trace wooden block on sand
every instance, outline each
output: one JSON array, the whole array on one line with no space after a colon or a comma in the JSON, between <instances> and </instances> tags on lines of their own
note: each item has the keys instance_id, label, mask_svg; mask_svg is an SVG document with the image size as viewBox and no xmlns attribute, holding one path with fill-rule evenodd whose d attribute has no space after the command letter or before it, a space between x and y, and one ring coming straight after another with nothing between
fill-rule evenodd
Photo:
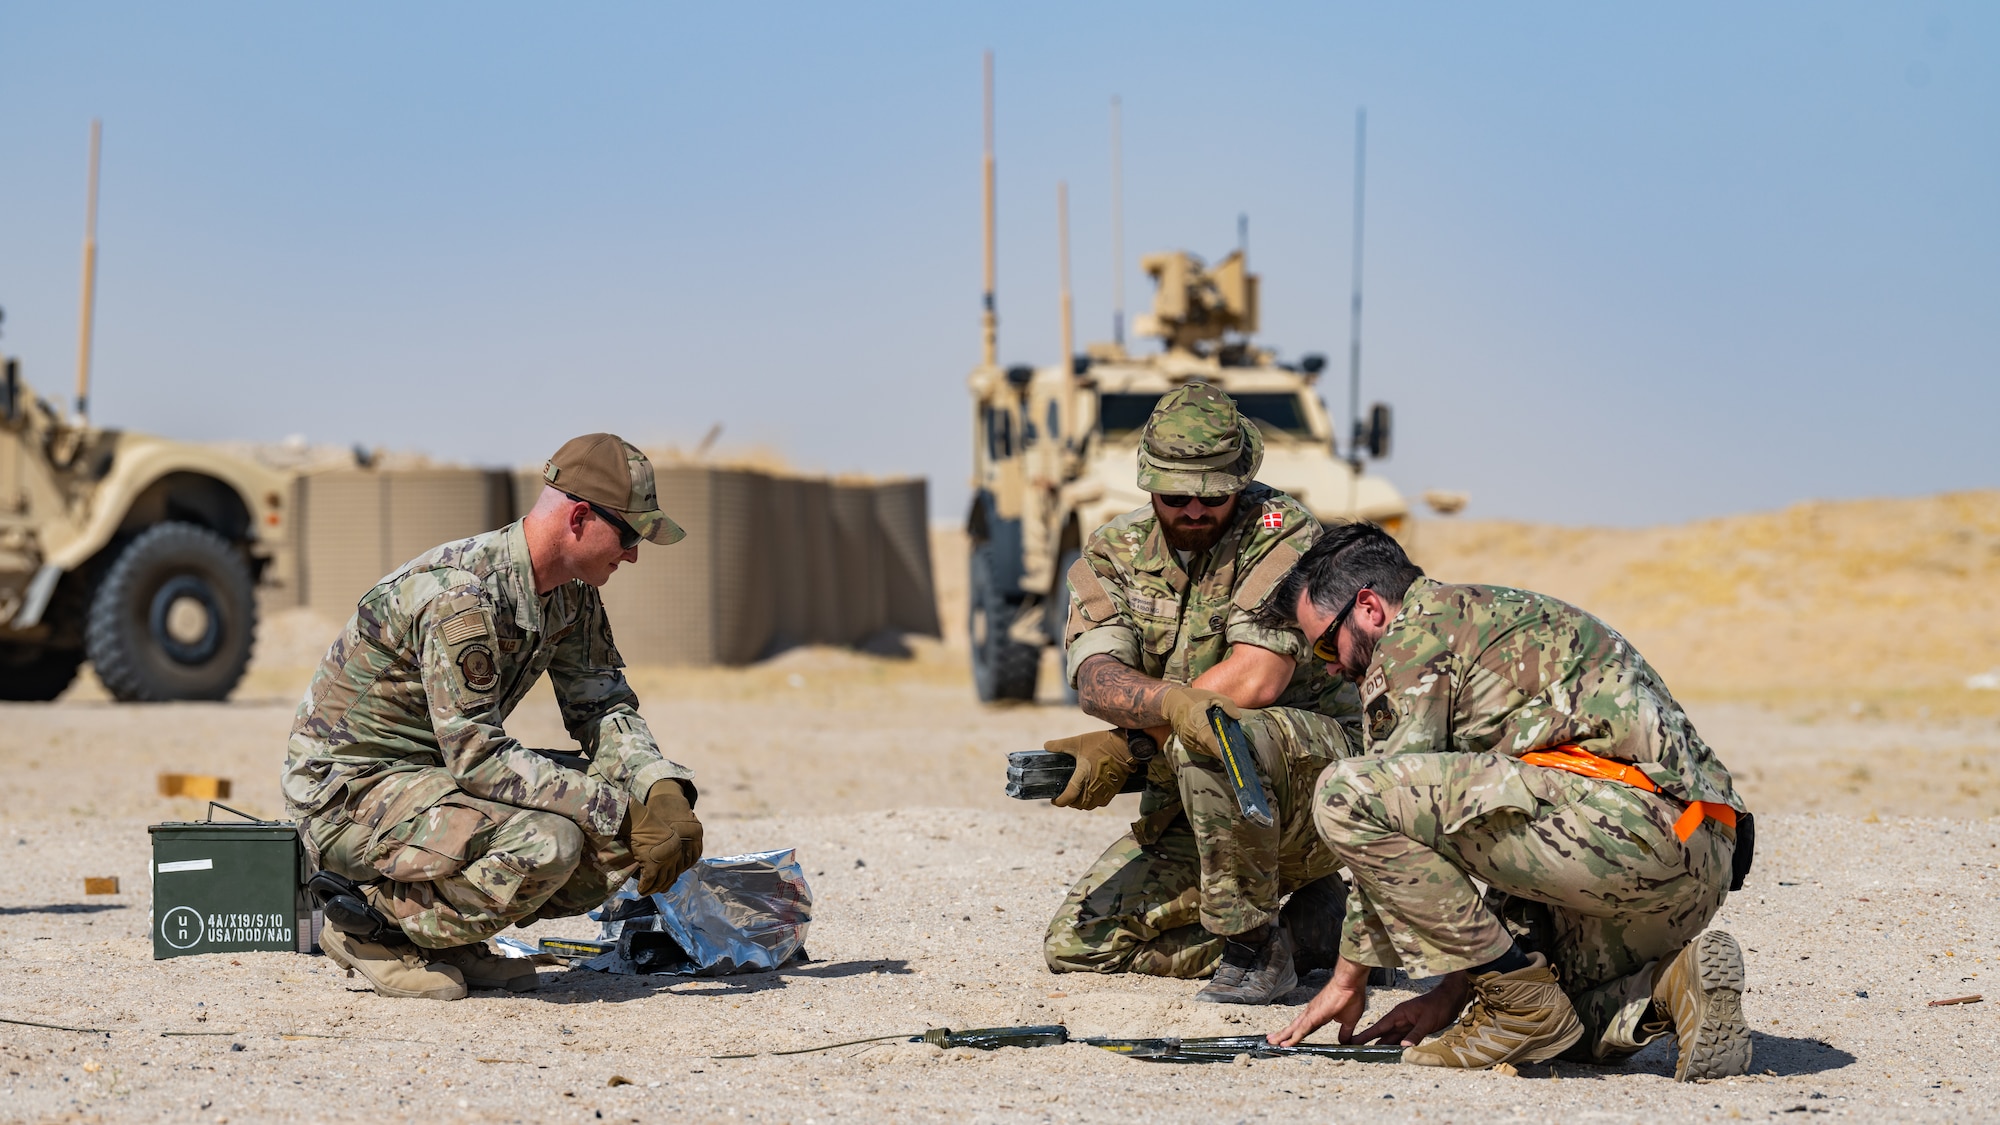
<instances>
[{"instance_id":1,"label":"wooden block on sand","mask_svg":"<svg viewBox=\"0 0 2000 1125\"><path fill-rule=\"evenodd\" d=\"M120 893L119 879L115 876L110 877L84 877L85 895L103 895Z\"/></svg>"},{"instance_id":2,"label":"wooden block on sand","mask_svg":"<svg viewBox=\"0 0 2000 1125\"><path fill-rule=\"evenodd\" d=\"M225 800L230 798L232 787L230 779L209 776L163 773L158 776L159 795L166 797L188 797L200 800Z\"/></svg>"}]
</instances>

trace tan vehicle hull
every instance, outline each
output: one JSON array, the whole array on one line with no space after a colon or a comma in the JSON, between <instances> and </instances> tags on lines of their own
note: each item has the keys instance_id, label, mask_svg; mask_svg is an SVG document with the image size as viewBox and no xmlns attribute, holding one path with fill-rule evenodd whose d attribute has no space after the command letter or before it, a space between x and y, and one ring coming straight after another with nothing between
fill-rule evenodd
<instances>
[{"instance_id":1,"label":"tan vehicle hull","mask_svg":"<svg viewBox=\"0 0 2000 1125\"><path fill-rule=\"evenodd\" d=\"M118 698L221 698L234 688L254 630L254 597L244 581L289 588L297 578L288 475L213 449L146 435L73 425L18 377L18 367L8 362L0 402L0 697L19 699L49 698L66 686L83 658L99 660L100 675ZM110 606L105 591L115 585L129 605Z\"/></svg>"}]
</instances>

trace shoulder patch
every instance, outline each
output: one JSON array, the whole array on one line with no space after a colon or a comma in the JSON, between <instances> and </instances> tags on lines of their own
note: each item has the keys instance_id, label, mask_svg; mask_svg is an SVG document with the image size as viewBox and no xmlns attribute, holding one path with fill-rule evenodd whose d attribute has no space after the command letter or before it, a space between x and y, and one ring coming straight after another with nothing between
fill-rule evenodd
<instances>
[{"instance_id":1,"label":"shoulder patch","mask_svg":"<svg viewBox=\"0 0 2000 1125\"><path fill-rule=\"evenodd\" d=\"M476 598L472 608L460 610L444 622L440 631L441 640L447 645L456 646L487 635L486 615L478 608Z\"/></svg>"},{"instance_id":2,"label":"shoulder patch","mask_svg":"<svg viewBox=\"0 0 2000 1125\"><path fill-rule=\"evenodd\" d=\"M1266 554L1237 584L1231 599L1234 604L1245 611L1255 612L1303 556L1303 551L1292 547L1286 539L1272 545ZM1276 607L1288 612L1292 607ZM1267 513L1266 519L1278 513ZM1290 613L1286 612L1282 615L1289 619Z\"/></svg>"},{"instance_id":3,"label":"shoulder patch","mask_svg":"<svg viewBox=\"0 0 2000 1125\"><path fill-rule=\"evenodd\" d=\"M468 688L477 693L489 692L497 683L498 678L497 669L492 652L483 645L471 645L459 654L456 662Z\"/></svg>"},{"instance_id":4,"label":"shoulder patch","mask_svg":"<svg viewBox=\"0 0 2000 1125\"><path fill-rule=\"evenodd\" d=\"M1378 667L1366 676L1360 686L1360 693L1364 705L1387 692L1386 677L1384 671Z\"/></svg>"},{"instance_id":5,"label":"shoulder patch","mask_svg":"<svg viewBox=\"0 0 2000 1125\"><path fill-rule=\"evenodd\" d=\"M1365 723L1369 739L1378 742L1388 738L1397 724L1398 716L1388 696L1384 693L1374 697L1364 706Z\"/></svg>"},{"instance_id":6,"label":"shoulder patch","mask_svg":"<svg viewBox=\"0 0 2000 1125\"><path fill-rule=\"evenodd\" d=\"M1079 557L1069 570L1068 579L1077 607L1088 620L1099 623L1109 620L1115 611L1115 606L1103 587L1101 580L1089 563L1087 558Z\"/></svg>"}]
</instances>

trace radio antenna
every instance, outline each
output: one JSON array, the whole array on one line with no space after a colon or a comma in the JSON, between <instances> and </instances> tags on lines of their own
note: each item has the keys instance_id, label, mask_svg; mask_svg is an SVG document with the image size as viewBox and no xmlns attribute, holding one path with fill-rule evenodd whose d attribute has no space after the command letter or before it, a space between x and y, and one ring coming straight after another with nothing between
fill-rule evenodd
<instances>
[{"instance_id":1,"label":"radio antenna","mask_svg":"<svg viewBox=\"0 0 2000 1125\"><path fill-rule=\"evenodd\" d=\"M994 65L993 52L989 50L984 53L983 171L983 217L984 273L982 323L982 363L989 368L997 365L997 316L995 296L996 283L994 115Z\"/></svg>"},{"instance_id":2,"label":"radio antenna","mask_svg":"<svg viewBox=\"0 0 2000 1125\"><path fill-rule=\"evenodd\" d=\"M83 252L79 333L79 349L75 404L76 420L79 425L87 424L93 335L95 279L97 251L96 235L98 202L99 160L101 136L101 120L92 119L90 134L87 183L86 224Z\"/></svg>"},{"instance_id":3,"label":"radio antenna","mask_svg":"<svg viewBox=\"0 0 2000 1125\"><path fill-rule=\"evenodd\" d=\"M1113 288L1113 342L1122 350L1124 343L1125 314L1124 293L1122 207L1121 100L1115 94L1111 100L1111 164Z\"/></svg>"},{"instance_id":4,"label":"radio antenna","mask_svg":"<svg viewBox=\"0 0 2000 1125\"><path fill-rule=\"evenodd\" d=\"M1058 244L1060 263L1060 286L1059 290L1060 320L1063 371L1066 377L1074 371L1074 344L1073 311L1070 277L1069 226L1066 182L1059 180L1057 188Z\"/></svg>"},{"instance_id":5,"label":"radio antenna","mask_svg":"<svg viewBox=\"0 0 2000 1125\"><path fill-rule=\"evenodd\" d=\"M1366 109L1362 107L1357 110L1355 162L1352 291L1351 306L1350 373L1349 403L1352 425L1348 461L1358 474L1362 464L1363 426L1360 411L1361 340L1366 130Z\"/></svg>"}]
</instances>

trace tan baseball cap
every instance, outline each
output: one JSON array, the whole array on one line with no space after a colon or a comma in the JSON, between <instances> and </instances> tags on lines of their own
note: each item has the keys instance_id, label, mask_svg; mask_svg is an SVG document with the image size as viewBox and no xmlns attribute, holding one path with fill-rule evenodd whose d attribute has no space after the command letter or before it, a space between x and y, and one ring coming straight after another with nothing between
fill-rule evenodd
<instances>
[{"instance_id":1,"label":"tan baseball cap","mask_svg":"<svg viewBox=\"0 0 2000 1125\"><path fill-rule=\"evenodd\" d=\"M663 545L679 542L687 533L659 509L653 467L642 452L611 433L594 433L570 439L544 464L544 482L565 493L616 513L647 541Z\"/></svg>"}]
</instances>

